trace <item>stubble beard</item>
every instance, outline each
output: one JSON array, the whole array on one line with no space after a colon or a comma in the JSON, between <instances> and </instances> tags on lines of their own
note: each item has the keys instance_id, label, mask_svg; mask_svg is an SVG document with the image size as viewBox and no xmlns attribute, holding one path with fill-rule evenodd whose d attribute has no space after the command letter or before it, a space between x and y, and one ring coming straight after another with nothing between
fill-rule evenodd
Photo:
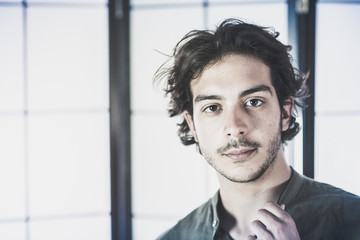
<instances>
[{"instance_id":1,"label":"stubble beard","mask_svg":"<svg viewBox=\"0 0 360 240\"><path fill-rule=\"evenodd\" d=\"M247 183L255 181L259 179L270 167L273 163L277 156L282 144L281 137L282 122L280 121L277 132L273 138L271 139L270 144L267 150L267 158L263 163L255 172L250 174L246 177L240 178L242 177L233 176L227 173L225 169L221 169L216 163L215 158L205 150L201 148L199 143L199 148L203 156L207 161L217 172L230 181L237 183ZM257 148L261 146L259 143L250 141L243 137L238 139L238 141L233 141L229 143L225 146L218 149L216 154L221 154L221 152L224 152L232 147L240 147L238 146Z\"/></svg>"}]
</instances>

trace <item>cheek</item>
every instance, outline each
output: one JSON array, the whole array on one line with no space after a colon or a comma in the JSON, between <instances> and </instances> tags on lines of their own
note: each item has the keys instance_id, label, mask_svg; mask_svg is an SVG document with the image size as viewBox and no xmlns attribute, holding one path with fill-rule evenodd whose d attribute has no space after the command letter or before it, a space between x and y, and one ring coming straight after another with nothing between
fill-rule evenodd
<instances>
[{"instance_id":1,"label":"cheek","mask_svg":"<svg viewBox=\"0 0 360 240\"><path fill-rule=\"evenodd\" d=\"M204 123L202 122L198 123L200 122L195 122L196 133L199 140L200 141L201 141L209 135L212 130Z\"/></svg>"},{"instance_id":2,"label":"cheek","mask_svg":"<svg viewBox=\"0 0 360 240\"><path fill-rule=\"evenodd\" d=\"M267 141L268 138L273 136L273 135L277 134L278 130L279 130L280 118L258 118L253 120L253 128L256 133L257 131L257 136L263 141ZM270 116L272 115L267 115Z\"/></svg>"},{"instance_id":3,"label":"cheek","mask_svg":"<svg viewBox=\"0 0 360 240\"><path fill-rule=\"evenodd\" d=\"M196 132L198 140L201 145L208 145L208 143L212 143L215 142L215 139L219 139L220 127L221 126L217 123L216 123L209 121L203 121L196 119L195 120L195 124Z\"/></svg>"}]
</instances>

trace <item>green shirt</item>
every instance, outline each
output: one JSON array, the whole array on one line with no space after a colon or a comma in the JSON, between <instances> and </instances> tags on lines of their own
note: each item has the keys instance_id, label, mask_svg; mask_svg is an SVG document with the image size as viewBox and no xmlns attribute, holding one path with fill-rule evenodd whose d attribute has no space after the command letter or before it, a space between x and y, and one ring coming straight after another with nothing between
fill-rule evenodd
<instances>
[{"instance_id":1,"label":"green shirt","mask_svg":"<svg viewBox=\"0 0 360 240\"><path fill-rule=\"evenodd\" d=\"M292 175L280 197L278 203L287 205L285 211L291 215L295 222L299 233L302 240L311 240L322 239L331 240L333 239L360 240L360 197L330 185L318 182L300 175L296 171L292 169ZM226 240L230 240L231 238L228 233L224 232L220 226L217 210L217 206L219 199L219 191L216 195L203 205L196 209L183 219L178 222L175 226L158 238L158 240Z\"/></svg>"}]
</instances>

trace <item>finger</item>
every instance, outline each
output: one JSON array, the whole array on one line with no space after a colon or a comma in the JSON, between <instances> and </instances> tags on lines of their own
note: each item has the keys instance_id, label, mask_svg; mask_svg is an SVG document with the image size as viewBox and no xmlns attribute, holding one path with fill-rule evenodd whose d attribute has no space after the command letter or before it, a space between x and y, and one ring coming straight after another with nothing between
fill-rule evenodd
<instances>
[{"instance_id":1,"label":"finger","mask_svg":"<svg viewBox=\"0 0 360 240\"><path fill-rule=\"evenodd\" d=\"M285 209L285 205L283 204L280 206L277 204L273 202L269 202L265 204L263 208L264 209L271 213L275 216L280 219L285 219L283 218L289 217L289 214L284 211Z\"/></svg>"},{"instance_id":2,"label":"finger","mask_svg":"<svg viewBox=\"0 0 360 240\"><path fill-rule=\"evenodd\" d=\"M251 230L257 238L255 239L274 239L274 236L272 234L261 221L257 220L255 220L250 224L250 228Z\"/></svg>"},{"instance_id":3,"label":"finger","mask_svg":"<svg viewBox=\"0 0 360 240\"><path fill-rule=\"evenodd\" d=\"M262 223L268 231L273 233L273 232L281 226L283 222L282 219L279 218L267 210L265 209L259 209L256 215L256 219Z\"/></svg>"},{"instance_id":4,"label":"finger","mask_svg":"<svg viewBox=\"0 0 360 240\"><path fill-rule=\"evenodd\" d=\"M289 236L293 236L289 239L299 239L297 230L295 222L289 214L285 212L281 206L270 203L266 205L266 209L260 209L257 214L257 220L263 224L266 228L268 232L270 232L275 239L285 239ZM267 209L273 210L271 212L267 210ZM275 212L278 216L273 214ZM281 218L277 217L280 216Z\"/></svg>"}]
</instances>

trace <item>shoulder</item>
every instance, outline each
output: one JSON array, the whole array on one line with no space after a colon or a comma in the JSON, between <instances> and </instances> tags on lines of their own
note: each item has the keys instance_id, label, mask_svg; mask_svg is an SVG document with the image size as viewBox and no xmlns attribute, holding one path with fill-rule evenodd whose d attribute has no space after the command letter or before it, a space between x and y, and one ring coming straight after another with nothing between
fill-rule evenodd
<instances>
[{"instance_id":1,"label":"shoulder","mask_svg":"<svg viewBox=\"0 0 360 240\"><path fill-rule=\"evenodd\" d=\"M178 222L177 224L157 238L157 240L169 240L192 239L196 236L196 239L209 239L209 236L212 236L212 227L211 227L213 216L213 198L208 201L199 207L194 210L189 214Z\"/></svg>"},{"instance_id":2,"label":"shoulder","mask_svg":"<svg viewBox=\"0 0 360 240\"><path fill-rule=\"evenodd\" d=\"M290 183L288 191L290 197L287 197L287 210L296 222L299 232L303 239L334 239L335 236L340 237L335 239L353 239L360 236L360 197L356 195L343 190L328 184L319 182L302 176L294 172L295 176L295 180ZM296 192L290 190L295 188Z\"/></svg>"},{"instance_id":3,"label":"shoulder","mask_svg":"<svg viewBox=\"0 0 360 240\"><path fill-rule=\"evenodd\" d=\"M360 197L352 193L346 191L340 188L325 183L319 182L309 178L303 176L299 176L301 177L302 186L299 192L298 198L304 201L308 200L311 201L321 201L321 204L332 203L338 203L336 204L342 203L346 205L349 204L354 204L356 205L360 203Z\"/></svg>"},{"instance_id":4,"label":"shoulder","mask_svg":"<svg viewBox=\"0 0 360 240\"><path fill-rule=\"evenodd\" d=\"M340 224L349 224L349 222L356 222L360 228L360 197L352 193L346 191L342 189L328 184L315 181L307 178L304 182L304 186L302 192L302 197L304 202L308 202L318 208L327 211L325 215L332 215L337 218L337 222ZM304 199L308 199L307 201Z\"/></svg>"},{"instance_id":5,"label":"shoulder","mask_svg":"<svg viewBox=\"0 0 360 240\"><path fill-rule=\"evenodd\" d=\"M360 197L356 195L343 190L332 185L316 181L307 177L301 175L294 170L293 171L292 176L283 194L283 198L289 203L300 202L311 202L323 200L326 201L324 203L338 202L338 201L350 203L359 203Z\"/></svg>"}]
</instances>

